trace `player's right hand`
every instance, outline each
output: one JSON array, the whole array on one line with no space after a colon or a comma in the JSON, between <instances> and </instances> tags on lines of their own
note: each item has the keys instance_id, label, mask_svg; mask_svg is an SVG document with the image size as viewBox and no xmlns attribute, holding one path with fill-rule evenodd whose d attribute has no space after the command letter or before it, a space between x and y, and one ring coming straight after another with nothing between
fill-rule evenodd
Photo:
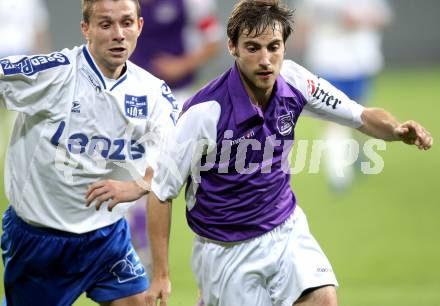
<instances>
[{"instance_id":1,"label":"player's right hand","mask_svg":"<svg viewBox=\"0 0 440 306\"><path fill-rule=\"evenodd\" d=\"M404 143L417 146L421 150L426 150L430 149L433 143L433 138L429 131L428 131L421 125L413 120L409 120L400 125L395 128L394 132Z\"/></svg>"},{"instance_id":2,"label":"player's right hand","mask_svg":"<svg viewBox=\"0 0 440 306\"><path fill-rule=\"evenodd\" d=\"M125 202L130 202L134 201L138 199L149 192L149 184L144 181L141 182L137 181L125 181L105 180L94 183L90 186L85 196L86 200L86 206L90 206L92 202L96 200L96 210L99 210L102 204L107 201L112 200L108 205L108 210L111 211L117 204Z\"/></svg>"},{"instance_id":3,"label":"player's right hand","mask_svg":"<svg viewBox=\"0 0 440 306\"><path fill-rule=\"evenodd\" d=\"M153 276L153 279L151 283L151 285L146 294L146 298L147 306L156 306L158 301L160 301L160 306L167 306L168 304L168 299L171 292L171 283L168 277L158 278L154 278Z\"/></svg>"}]
</instances>

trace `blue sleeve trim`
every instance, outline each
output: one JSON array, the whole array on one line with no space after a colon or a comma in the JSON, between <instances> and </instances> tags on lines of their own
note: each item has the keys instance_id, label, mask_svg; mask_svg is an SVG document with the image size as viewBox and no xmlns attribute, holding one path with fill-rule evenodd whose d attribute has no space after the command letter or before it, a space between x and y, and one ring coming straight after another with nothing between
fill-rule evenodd
<instances>
[{"instance_id":1,"label":"blue sleeve trim","mask_svg":"<svg viewBox=\"0 0 440 306\"><path fill-rule=\"evenodd\" d=\"M176 126L178 117L179 117L179 106L174 96L171 91L170 87L164 82L161 87L162 92L162 96L170 103L172 107L172 111L170 115L170 117L173 122L174 126Z\"/></svg>"}]
</instances>

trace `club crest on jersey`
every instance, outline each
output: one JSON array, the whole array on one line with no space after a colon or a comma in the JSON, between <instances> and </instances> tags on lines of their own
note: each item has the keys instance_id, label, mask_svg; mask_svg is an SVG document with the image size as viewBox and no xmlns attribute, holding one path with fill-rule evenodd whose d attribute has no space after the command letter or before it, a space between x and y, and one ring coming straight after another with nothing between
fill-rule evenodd
<instances>
[{"instance_id":1,"label":"club crest on jersey","mask_svg":"<svg viewBox=\"0 0 440 306\"><path fill-rule=\"evenodd\" d=\"M129 118L146 119L147 117L148 111L147 100L147 96L139 96L125 95L125 110L126 116L131 117Z\"/></svg>"},{"instance_id":2,"label":"club crest on jersey","mask_svg":"<svg viewBox=\"0 0 440 306\"><path fill-rule=\"evenodd\" d=\"M281 135L285 136L289 135L292 131L295 124L294 119L294 114L291 110L288 114L282 115L278 117L277 122L277 126L278 130Z\"/></svg>"}]
</instances>

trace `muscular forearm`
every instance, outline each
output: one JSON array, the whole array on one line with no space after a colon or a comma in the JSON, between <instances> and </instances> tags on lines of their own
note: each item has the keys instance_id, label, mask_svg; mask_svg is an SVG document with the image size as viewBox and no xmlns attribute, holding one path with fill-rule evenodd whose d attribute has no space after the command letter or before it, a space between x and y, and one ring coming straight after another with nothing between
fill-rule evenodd
<instances>
[{"instance_id":1,"label":"muscular forearm","mask_svg":"<svg viewBox=\"0 0 440 306\"><path fill-rule=\"evenodd\" d=\"M358 129L367 135L389 141L399 140L407 144L416 146L421 150L426 150L430 149L433 143L433 138L430 133L421 125L415 121L411 120L405 122L401 124L389 113L382 109L372 108L365 108L361 116L364 124Z\"/></svg>"},{"instance_id":2,"label":"muscular forearm","mask_svg":"<svg viewBox=\"0 0 440 306\"><path fill-rule=\"evenodd\" d=\"M382 139L388 141L394 141L401 139L395 134L395 130L400 124L391 114L384 110L379 108L366 108L363 112L361 116L363 124L358 130L372 137Z\"/></svg>"},{"instance_id":3,"label":"muscular forearm","mask_svg":"<svg viewBox=\"0 0 440 306\"><path fill-rule=\"evenodd\" d=\"M171 203L168 202L162 203L160 201L154 193L155 192L150 192L148 199L148 230L151 246L153 265L153 278L168 278L169 273L168 264L168 251L171 220Z\"/></svg>"}]
</instances>

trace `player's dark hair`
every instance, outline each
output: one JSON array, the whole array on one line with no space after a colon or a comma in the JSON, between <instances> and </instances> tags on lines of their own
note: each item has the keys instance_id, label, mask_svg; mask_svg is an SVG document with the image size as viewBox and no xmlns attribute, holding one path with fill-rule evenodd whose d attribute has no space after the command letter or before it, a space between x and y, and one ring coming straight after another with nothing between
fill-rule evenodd
<instances>
[{"instance_id":1,"label":"player's dark hair","mask_svg":"<svg viewBox=\"0 0 440 306\"><path fill-rule=\"evenodd\" d=\"M278 23L282 26L283 41L285 42L290 35L293 29L293 17L294 11L290 9L278 0L240 0L234 7L229 18L227 28L227 34L234 46L236 46L240 35L245 31L249 34L253 33L254 37L261 35L270 26L274 31Z\"/></svg>"},{"instance_id":2,"label":"player's dark hair","mask_svg":"<svg viewBox=\"0 0 440 306\"><path fill-rule=\"evenodd\" d=\"M83 20L86 24L90 22L90 17L92 16L93 12L93 8L96 3L103 0L82 0L82 8ZM136 7L137 15L138 18L141 17L141 10L139 0L130 0L135 3ZM120 1L118 0L111 0L114 1Z\"/></svg>"}]
</instances>

